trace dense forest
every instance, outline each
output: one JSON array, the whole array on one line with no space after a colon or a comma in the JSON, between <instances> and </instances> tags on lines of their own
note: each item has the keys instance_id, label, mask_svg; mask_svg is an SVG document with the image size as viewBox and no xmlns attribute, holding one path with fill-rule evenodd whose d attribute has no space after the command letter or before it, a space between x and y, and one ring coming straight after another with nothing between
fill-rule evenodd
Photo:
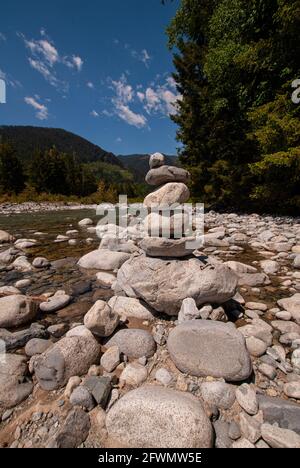
<instances>
[{"instance_id":1,"label":"dense forest","mask_svg":"<svg viewBox=\"0 0 300 468\"><path fill-rule=\"evenodd\" d=\"M24 162L30 161L32 155L36 149L43 151L47 150L55 146L59 152L76 154L80 163L85 163L94 162L99 160L104 162L122 167L122 165L115 155L103 149L80 136L62 129L54 128L26 126L6 126L0 126L0 140L11 143Z\"/></svg>"},{"instance_id":2,"label":"dense forest","mask_svg":"<svg viewBox=\"0 0 300 468\"><path fill-rule=\"evenodd\" d=\"M179 10L168 29L169 45L174 51L175 79L183 97L179 105L179 113L171 118L179 125L177 138L184 145L180 150L180 162L192 172L192 195L212 207L228 210L232 209L278 213L300 213L300 105L292 101L293 82L300 77L300 0L182 0Z\"/></svg>"},{"instance_id":3,"label":"dense forest","mask_svg":"<svg viewBox=\"0 0 300 468\"><path fill-rule=\"evenodd\" d=\"M124 167L122 163L116 156L108 152L80 137L64 130L36 127L14 127L2 126L0 130L0 201L12 200L18 201L67 199L76 197L88 202L97 203L103 201L116 202L119 194L126 194L132 198L143 196L145 192L145 184L136 184L134 174Z\"/></svg>"}]
</instances>

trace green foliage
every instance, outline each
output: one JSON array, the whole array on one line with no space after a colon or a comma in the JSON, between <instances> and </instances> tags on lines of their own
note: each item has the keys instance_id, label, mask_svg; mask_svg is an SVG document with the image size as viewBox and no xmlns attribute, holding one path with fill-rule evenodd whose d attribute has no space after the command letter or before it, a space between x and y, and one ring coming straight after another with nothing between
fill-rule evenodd
<instances>
[{"instance_id":1,"label":"green foliage","mask_svg":"<svg viewBox=\"0 0 300 468\"><path fill-rule=\"evenodd\" d=\"M29 183L38 193L45 192L55 194L85 196L95 192L97 188L97 183L94 174L86 167L78 162L77 158L73 155L59 152L55 147L44 152L36 151L33 156L29 169Z\"/></svg>"},{"instance_id":2,"label":"green foliage","mask_svg":"<svg viewBox=\"0 0 300 468\"><path fill-rule=\"evenodd\" d=\"M93 144L87 140L77 135L62 129L49 128L43 127L19 126L0 126L0 139L10 142L14 147L17 153L22 159L24 165L28 164L32 157L33 153L37 150L44 152L55 146L59 152L73 154L75 153L80 163L85 163L101 161L120 166L121 165L117 157L111 153L104 150L98 146Z\"/></svg>"},{"instance_id":3,"label":"green foliage","mask_svg":"<svg viewBox=\"0 0 300 468\"><path fill-rule=\"evenodd\" d=\"M9 144L5 143L0 143L0 194L5 193L18 193L23 190L24 186L24 178L23 169L21 164L13 148Z\"/></svg>"},{"instance_id":4,"label":"green foliage","mask_svg":"<svg viewBox=\"0 0 300 468\"><path fill-rule=\"evenodd\" d=\"M296 205L297 189L289 176L291 168L300 171L294 160L299 147L299 117L300 107L291 102L291 82L300 76L300 0L182 0L180 8L168 29L170 47L174 47L175 80L183 98L179 106L179 113L172 118L179 126L177 137L183 144L180 154L181 163L191 170L193 177L191 187L193 195L210 206L225 209L262 210L278 212L282 209L293 211ZM284 172L283 179L287 185L284 189L285 203L280 206L276 200L281 188L275 167ZM278 163L281 156L284 164Z\"/></svg>"},{"instance_id":5,"label":"green foliage","mask_svg":"<svg viewBox=\"0 0 300 468\"><path fill-rule=\"evenodd\" d=\"M0 148L0 193L2 202L11 200L15 202L30 201L74 201L83 200L87 203L112 202L117 202L119 194L125 194L130 198L142 198L145 191L145 184L136 184L132 173L121 166L100 161L89 163L80 163L76 155L59 151L55 146L44 151L37 149L33 152L31 160L26 166L25 175L15 151L9 143L1 143Z\"/></svg>"}]
</instances>

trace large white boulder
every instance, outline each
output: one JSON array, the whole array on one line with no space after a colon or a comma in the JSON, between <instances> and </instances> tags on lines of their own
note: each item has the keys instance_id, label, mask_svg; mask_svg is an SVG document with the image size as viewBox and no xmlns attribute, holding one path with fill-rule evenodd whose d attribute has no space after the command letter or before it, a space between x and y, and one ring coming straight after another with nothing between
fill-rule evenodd
<instances>
[{"instance_id":1,"label":"large white boulder","mask_svg":"<svg viewBox=\"0 0 300 468\"><path fill-rule=\"evenodd\" d=\"M181 183L173 182L175 183L168 183L155 191L151 193L145 198L144 202L144 206L148 207L169 206L176 204L181 204L187 202L190 197L190 193L188 188L185 184Z\"/></svg>"},{"instance_id":2,"label":"large white boulder","mask_svg":"<svg viewBox=\"0 0 300 468\"><path fill-rule=\"evenodd\" d=\"M78 263L79 266L86 269L91 269L108 271L112 271L116 269L120 268L123 263L130 258L130 254L122 252L119 252L102 249L98 249L89 253L81 258Z\"/></svg>"},{"instance_id":3,"label":"large white boulder","mask_svg":"<svg viewBox=\"0 0 300 468\"><path fill-rule=\"evenodd\" d=\"M158 386L145 386L130 392L120 399L110 410L107 415L106 424L109 437L123 446L134 448L212 448L213 435L211 424L199 400L190 394L179 392Z\"/></svg>"},{"instance_id":4,"label":"large white boulder","mask_svg":"<svg viewBox=\"0 0 300 468\"><path fill-rule=\"evenodd\" d=\"M133 257L121 266L117 276L117 282L119 287L125 292L127 296L142 299L153 308L159 312L164 312L169 315L177 315L181 307L183 300L187 298L193 298L198 306L208 303L212 303L221 304L232 298L235 294L237 285L237 278L234 272L227 267L220 264L214 264L207 260L195 258L184 260L171 260L167 261L162 259L148 257L142 255Z\"/></svg>"}]
</instances>

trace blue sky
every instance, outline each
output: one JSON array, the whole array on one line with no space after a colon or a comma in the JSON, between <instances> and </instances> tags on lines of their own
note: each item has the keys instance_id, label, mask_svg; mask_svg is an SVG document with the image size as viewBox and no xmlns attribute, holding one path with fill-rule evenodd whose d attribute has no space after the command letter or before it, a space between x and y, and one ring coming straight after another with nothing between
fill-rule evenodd
<instances>
[{"instance_id":1,"label":"blue sky","mask_svg":"<svg viewBox=\"0 0 300 468\"><path fill-rule=\"evenodd\" d=\"M176 126L169 118L169 112L175 112L173 104L179 96L171 76L173 69L171 52L167 48L166 26L174 15L180 0L162 6L159 0L54 0L47 2L33 0L23 1L9 0L2 3L0 13L0 78L5 79L7 90L7 104L0 104L0 124L19 125L32 125L63 128L78 134L116 154L142 153L159 151L174 155L178 144L175 140Z\"/></svg>"}]
</instances>

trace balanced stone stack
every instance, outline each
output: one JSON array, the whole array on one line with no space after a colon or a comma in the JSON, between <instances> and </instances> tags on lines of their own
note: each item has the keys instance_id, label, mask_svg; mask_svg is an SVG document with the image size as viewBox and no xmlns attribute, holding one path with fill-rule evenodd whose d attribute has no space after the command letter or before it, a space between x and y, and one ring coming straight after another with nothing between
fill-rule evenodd
<instances>
[{"instance_id":1,"label":"balanced stone stack","mask_svg":"<svg viewBox=\"0 0 300 468\"><path fill-rule=\"evenodd\" d=\"M162 154L156 153L150 157L150 169L145 180L151 185L159 185L158 189L146 197L144 201L144 206L152 210L144 221L144 232L148 233L142 240L139 245L144 253L134 255L122 265L118 272L116 288L122 291L129 297L142 299L154 309L172 316L178 315L183 301L187 298L193 298L198 306L208 303L221 304L232 298L236 292L237 284L237 276L230 268L216 261L206 257L193 255L195 237L184 237L176 238L175 233L183 231L182 227L186 225L186 214L181 205L188 201L190 194L186 184L190 178L190 174L184 169L165 165L165 159ZM176 204L180 209L173 212L173 208ZM169 208L169 213L164 215Z\"/></svg>"},{"instance_id":2,"label":"balanced stone stack","mask_svg":"<svg viewBox=\"0 0 300 468\"><path fill-rule=\"evenodd\" d=\"M145 237L140 246L150 257L182 257L191 254L195 248L188 249L188 242L196 239L187 239L182 237L183 232L189 221L188 214L181 205L188 201L190 194L187 184L190 179L190 175L188 171L177 167L165 165L165 158L161 153L156 153L150 157L150 170L146 177L146 182L150 185L159 187L158 189L147 196L144 201L144 206L151 211L144 221L144 232L148 233L149 237Z\"/></svg>"}]
</instances>

